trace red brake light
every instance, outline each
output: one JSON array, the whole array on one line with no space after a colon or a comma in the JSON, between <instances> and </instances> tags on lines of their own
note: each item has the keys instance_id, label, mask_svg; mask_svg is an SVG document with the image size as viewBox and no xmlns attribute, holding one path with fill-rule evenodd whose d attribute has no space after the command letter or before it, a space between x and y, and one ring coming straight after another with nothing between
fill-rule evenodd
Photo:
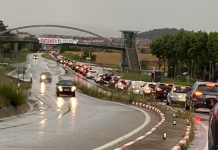
<instances>
[{"instance_id":1,"label":"red brake light","mask_svg":"<svg viewBox=\"0 0 218 150\"><path fill-rule=\"evenodd\" d=\"M211 87L215 87L215 83L207 83L206 86Z\"/></svg>"},{"instance_id":2,"label":"red brake light","mask_svg":"<svg viewBox=\"0 0 218 150\"><path fill-rule=\"evenodd\" d=\"M193 93L195 94L194 95L198 97L203 95L202 92L197 91Z\"/></svg>"},{"instance_id":3,"label":"red brake light","mask_svg":"<svg viewBox=\"0 0 218 150\"><path fill-rule=\"evenodd\" d=\"M157 91L161 91L161 89L159 88L157 88Z\"/></svg>"}]
</instances>

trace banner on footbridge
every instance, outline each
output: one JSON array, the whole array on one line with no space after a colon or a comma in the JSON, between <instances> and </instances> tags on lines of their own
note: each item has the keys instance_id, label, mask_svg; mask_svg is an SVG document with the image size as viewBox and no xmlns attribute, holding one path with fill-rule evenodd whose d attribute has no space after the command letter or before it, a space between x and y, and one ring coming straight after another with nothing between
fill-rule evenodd
<instances>
[{"instance_id":1,"label":"banner on footbridge","mask_svg":"<svg viewBox=\"0 0 218 150\"><path fill-rule=\"evenodd\" d=\"M39 43L47 45L54 45L67 43L70 44L77 44L79 40L77 39L72 39L58 38L48 38L40 37L38 38L39 42Z\"/></svg>"}]
</instances>

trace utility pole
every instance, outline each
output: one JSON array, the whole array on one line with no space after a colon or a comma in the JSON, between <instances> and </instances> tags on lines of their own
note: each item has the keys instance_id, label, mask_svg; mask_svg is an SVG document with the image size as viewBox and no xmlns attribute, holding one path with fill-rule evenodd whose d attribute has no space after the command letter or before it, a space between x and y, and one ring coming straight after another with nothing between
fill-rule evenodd
<instances>
[{"instance_id":1,"label":"utility pole","mask_svg":"<svg viewBox=\"0 0 218 150\"><path fill-rule=\"evenodd\" d=\"M212 61L209 61L210 65L209 63L209 81L211 81L211 73L212 65L211 67Z\"/></svg>"}]
</instances>

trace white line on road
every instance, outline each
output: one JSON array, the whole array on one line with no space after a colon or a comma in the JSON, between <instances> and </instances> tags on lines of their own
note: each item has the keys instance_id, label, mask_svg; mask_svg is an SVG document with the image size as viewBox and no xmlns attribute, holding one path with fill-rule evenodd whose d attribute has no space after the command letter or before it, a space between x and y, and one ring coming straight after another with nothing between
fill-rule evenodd
<instances>
[{"instance_id":1,"label":"white line on road","mask_svg":"<svg viewBox=\"0 0 218 150\"><path fill-rule=\"evenodd\" d=\"M147 112L144 111L138 108L126 105L124 105L130 107L134 109L136 109L140 111L144 114L145 118L146 118L143 124L131 132L114 140L99 147L94 149L95 150L100 150L105 149L114 145L130 137L135 134L141 130L146 126L147 126L150 121L150 117ZM122 103L121 105L123 105Z\"/></svg>"}]
</instances>

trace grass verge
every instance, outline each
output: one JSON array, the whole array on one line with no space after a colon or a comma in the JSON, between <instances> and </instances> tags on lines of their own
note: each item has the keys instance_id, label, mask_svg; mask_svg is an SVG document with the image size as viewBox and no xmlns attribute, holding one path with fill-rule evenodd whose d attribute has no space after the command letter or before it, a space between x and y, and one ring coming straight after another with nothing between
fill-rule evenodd
<instances>
[{"instance_id":1,"label":"grass verge","mask_svg":"<svg viewBox=\"0 0 218 150\"><path fill-rule=\"evenodd\" d=\"M1 71L0 78L1 82L0 85L0 108L5 107L9 105L11 105L15 107L24 103L27 99L27 92L31 87L31 83L29 82L20 81L20 80L10 77L9 78L6 74L9 72L14 70L16 68L14 68L10 66L0 66L0 73ZM26 58L29 53L31 53L26 49L24 49L20 51L18 57L15 59L4 59L0 61L3 61L5 63L21 63L26 61ZM18 91L18 82L20 84L20 88Z\"/></svg>"},{"instance_id":2,"label":"grass verge","mask_svg":"<svg viewBox=\"0 0 218 150\"><path fill-rule=\"evenodd\" d=\"M43 57L50 60L54 60L53 59L48 53L45 53L41 55Z\"/></svg>"},{"instance_id":3,"label":"grass verge","mask_svg":"<svg viewBox=\"0 0 218 150\"><path fill-rule=\"evenodd\" d=\"M151 81L151 77L150 76L139 73L133 72L122 72L117 75L119 75L123 76L124 79L131 80L138 80L142 81L149 82ZM172 78L173 79L164 77L163 80L163 82L168 83L174 83L176 85L181 85L192 86L193 84L194 83L188 82L184 82L178 79Z\"/></svg>"}]
</instances>

